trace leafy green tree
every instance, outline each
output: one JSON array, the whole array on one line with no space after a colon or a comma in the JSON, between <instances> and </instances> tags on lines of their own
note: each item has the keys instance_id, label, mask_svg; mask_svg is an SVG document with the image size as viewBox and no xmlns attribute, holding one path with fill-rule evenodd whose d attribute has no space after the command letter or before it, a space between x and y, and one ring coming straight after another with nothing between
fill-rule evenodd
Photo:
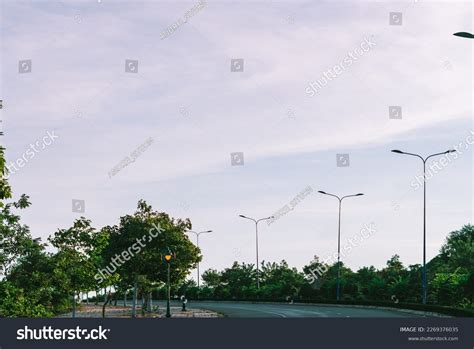
<instances>
[{"instance_id":1,"label":"leafy green tree","mask_svg":"<svg viewBox=\"0 0 474 349\"><path fill-rule=\"evenodd\" d=\"M9 282L3 281L0 287L0 299L2 300L0 304L0 317L49 317L54 314L42 304L38 304L34 298L30 297L30 295L21 288L17 288Z\"/></svg>"},{"instance_id":2,"label":"leafy green tree","mask_svg":"<svg viewBox=\"0 0 474 349\"><path fill-rule=\"evenodd\" d=\"M11 191L11 187L10 187L6 178L7 172L5 157L5 148L0 145L0 209L4 205L2 201L3 200L11 198L12 194ZM0 133L0 136L4 134Z\"/></svg>"},{"instance_id":3,"label":"leafy green tree","mask_svg":"<svg viewBox=\"0 0 474 349\"><path fill-rule=\"evenodd\" d=\"M459 267L465 271L474 271L474 226L469 224L462 227L460 230L451 232L448 236L445 243L442 247L440 253L440 258L447 267L453 270Z\"/></svg>"},{"instance_id":4,"label":"leafy green tree","mask_svg":"<svg viewBox=\"0 0 474 349\"><path fill-rule=\"evenodd\" d=\"M23 255L33 243L28 226L21 224L20 217L12 212L12 209L22 209L27 208L30 204L26 195L22 195L20 199L16 202L6 204L1 207L0 212L0 276L7 274L9 269L19 257Z\"/></svg>"},{"instance_id":5,"label":"leafy green tree","mask_svg":"<svg viewBox=\"0 0 474 349\"><path fill-rule=\"evenodd\" d=\"M51 316L54 310L53 305L59 303L57 296L54 292L54 288L50 283L50 260L43 250L44 246L32 238L28 226L21 224L19 215L15 214L14 210L27 208L30 204L28 196L22 194L18 201L7 203L3 201L12 197L11 189L6 178L7 170L5 166L4 148L0 145L0 317L28 317Z\"/></svg>"},{"instance_id":6,"label":"leafy green tree","mask_svg":"<svg viewBox=\"0 0 474 349\"><path fill-rule=\"evenodd\" d=\"M377 271L373 265L369 267L363 267L358 270L356 274L356 281L358 288L357 298L361 300L367 300L369 297L369 286L373 279L377 277Z\"/></svg>"},{"instance_id":7,"label":"leafy green tree","mask_svg":"<svg viewBox=\"0 0 474 349\"><path fill-rule=\"evenodd\" d=\"M66 282L63 279L57 272L56 258L44 251L44 244L40 244L38 240L34 240L32 247L19 259L6 278L5 282L14 287L25 299L29 304L40 305L50 314L55 314L61 312L67 311L70 305L69 295ZM28 313L17 313L15 314L10 314L10 316L29 316ZM47 316L44 314L38 314L38 316Z\"/></svg>"},{"instance_id":8,"label":"leafy green tree","mask_svg":"<svg viewBox=\"0 0 474 349\"><path fill-rule=\"evenodd\" d=\"M467 284L469 276L469 274L460 272L461 268L457 268L454 272L450 273L437 273L432 283L433 292L436 296L437 303L444 305L448 305L453 304L458 305L463 302L463 286Z\"/></svg>"},{"instance_id":9,"label":"leafy green tree","mask_svg":"<svg viewBox=\"0 0 474 349\"><path fill-rule=\"evenodd\" d=\"M56 264L55 273L61 275L61 279L65 280L65 286L72 292L73 318L75 315L75 311L76 299L78 292L88 290L93 287L96 270L94 262L91 257L94 249L97 232L91 225L91 221L83 217L74 222L73 226L67 229L60 229L48 239L51 244L59 250L54 257Z\"/></svg>"},{"instance_id":10,"label":"leafy green tree","mask_svg":"<svg viewBox=\"0 0 474 349\"><path fill-rule=\"evenodd\" d=\"M307 265L303 266L303 273L305 281L301 287L300 294L301 298L312 299L316 299L322 297L321 286L331 277L328 275L329 265L323 262L321 262L318 256L314 256L313 260Z\"/></svg>"},{"instance_id":11,"label":"leafy green tree","mask_svg":"<svg viewBox=\"0 0 474 349\"><path fill-rule=\"evenodd\" d=\"M187 298L194 299L198 298L198 292L197 283L192 279L188 279L181 285L177 291L177 292L179 296L183 296Z\"/></svg>"},{"instance_id":12,"label":"leafy green tree","mask_svg":"<svg viewBox=\"0 0 474 349\"><path fill-rule=\"evenodd\" d=\"M450 233L440 250L440 254L431 261L428 265L429 278L430 282L429 295L431 301L441 304L449 305L455 305L465 307L473 307L473 302L472 281L474 273L474 226L469 224L464 226L459 230Z\"/></svg>"},{"instance_id":13,"label":"leafy green tree","mask_svg":"<svg viewBox=\"0 0 474 349\"><path fill-rule=\"evenodd\" d=\"M18 201L10 203L6 203L3 201L12 197L11 189L6 178L7 170L5 166L4 148L0 145L0 278L8 272L9 267L14 264L17 258L24 254L25 251L33 245L28 226L20 224L20 217L12 212L12 209L22 209L27 208L30 204L28 196L22 195Z\"/></svg>"},{"instance_id":14,"label":"leafy green tree","mask_svg":"<svg viewBox=\"0 0 474 349\"><path fill-rule=\"evenodd\" d=\"M155 211L144 201L139 201L137 211L132 215L127 215L120 218L120 224L109 229L109 239L107 247L104 251L104 263L107 267L103 270L103 274L110 273L118 273L124 282L134 286L134 310L138 291L138 281L141 276L150 282L163 283L167 281L167 266L163 258L165 252L172 251L174 257L170 265L171 273L171 281L173 288L179 287L191 270L196 267L197 263L201 258L199 250L189 239L185 232L193 227L189 219L183 220L175 220L165 213Z\"/></svg>"},{"instance_id":15,"label":"leafy green tree","mask_svg":"<svg viewBox=\"0 0 474 349\"><path fill-rule=\"evenodd\" d=\"M422 293L422 286L421 282L422 278L422 266L419 264L409 266L407 271L408 275L408 285L406 290L407 296L406 302L411 303L415 303L420 301Z\"/></svg>"},{"instance_id":16,"label":"leafy green tree","mask_svg":"<svg viewBox=\"0 0 474 349\"><path fill-rule=\"evenodd\" d=\"M337 262L333 264L328 266L325 275L325 282L321 285L319 294L325 299L331 299L331 300L336 298L338 265L337 266ZM349 294L349 290L353 291L349 283L349 278L353 272L349 268L345 267L341 261L340 264L340 275L341 295L341 299L345 300L354 296Z\"/></svg>"},{"instance_id":17,"label":"leafy green tree","mask_svg":"<svg viewBox=\"0 0 474 349\"><path fill-rule=\"evenodd\" d=\"M219 286L221 283L221 273L214 269L208 269L201 276L205 286L207 286L211 288L215 288Z\"/></svg>"},{"instance_id":18,"label":"leafy green tree","mask_svg":"<svg viewBox=\"0 0 474 349\"><path fill-rule=\"evenodd\" d=\"M244 263L240 264L235 261L231 267L225 269L221 275L221 284L216 288L216 292L219 297L226 298L256 298L256 270L253 264L248 264Z\"/></svg>"},{"instance_id":19,"label":"leafy green tree","mask_svg":"<svg viewBox=\"0 0 474 349\"><path fill-rule=\"evenodd\" d=\"M298 272L296 268L290 268L284 259L280 264L274 263L262 263L261 280L261 289L259 293L260 296L269 299L283 299L286 297L297 298L304 282L304 275Z\"/></svg>"}]
</instances>

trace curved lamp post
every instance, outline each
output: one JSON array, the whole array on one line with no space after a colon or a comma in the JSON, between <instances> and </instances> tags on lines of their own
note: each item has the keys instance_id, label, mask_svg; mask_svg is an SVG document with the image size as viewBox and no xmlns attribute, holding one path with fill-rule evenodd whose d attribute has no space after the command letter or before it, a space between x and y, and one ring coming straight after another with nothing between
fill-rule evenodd
<instances>
[{"instance_id":1,"label":"curved lamp post","mask_svg":"<svg viewBox=\"0 0 474 349\"><path fill-rule=\"evenodd\" d=\"M426 265L426 161L430 158L435 156L442 155L450 153L455 152L455 150L448 150L444 152L437 153L430 155L425 158L417 154L405 152L400 150L392 150L393 153L415 156L421 159L423 163L423 259L422 282L422 303L426 305L427 297L427 288Z\"/></svg>"},{"instance_id":2,"label":"curved lamp post","mask_svg":"<svg viewBox=\"0 0 474 349\"><path fill-rule=\"evenodd\" d=\"M197 239L197 246L199 249L199 235L202 234L207 233L211 233L212 231L213 230L209 230L205 231L197 232L193 231L189 231L190 233L194 233L196 235ZM199 267L199 263L198 261L197 268L197 277L198 291L200 288L200 274Z\"/></svg>"},{"instance_id":3,"label":"curved lamp post","mask_svg":"<svg viewBox=\"0 0 474 349\"><path fill-rule=\"evenodd\" d=\"M273 216L263 218L256 220L252 218L243 215L239 215L239 217L246 219L252 220L255 224L256 234L256 257L257 277L257 289L259 289L259 265L258 246L258 223L261 221L271 219L275 217Z\"/></svg>"},{"instance_id":4,"label":"curved lamp post","mask_svg":"<svg viewBox=\"0 0 474 349\"><path fill-rule=\"evenodd\" d=\"M337 255L338 253L337 270L337 281L336 298L338 302L340 299L340 248L341 216L341 208L342 200L349 197L363 196L365 194L361 193L340 197L336 195L324 192L325 191L318 191L319 193L337 198L339 201L339 209L338 230L338 248Z\"/></svg>"}]
</instances>

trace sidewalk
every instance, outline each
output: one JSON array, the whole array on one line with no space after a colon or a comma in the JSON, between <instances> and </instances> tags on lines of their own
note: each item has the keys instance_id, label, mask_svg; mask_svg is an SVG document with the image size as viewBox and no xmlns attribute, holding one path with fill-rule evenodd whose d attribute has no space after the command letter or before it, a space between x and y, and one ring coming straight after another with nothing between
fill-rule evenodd
<instances>
[{"instance_id":1,"label":"sidewalk","mask_svg":"<svg viewBox=\"0 0 474 349\"><path fill-rule=\"evenodd\" d=\"M173 318L216 318L221 316L219 313L201 309L189 309L185 311L182 311L180 306L170 306L171 314ZM76 311L76 318L102 318L102 305L81 305ZM111 306L106 306L105 315L106 318L131 318L131 307L117 306ZM141 307L137 306L136 315L137 318L164 318L166 314L166 307L160 306L156 308L150 313L145 312L142 316ZM72 312L55 316L59 318L72 318Z\"/></svg>"}]
</instances>

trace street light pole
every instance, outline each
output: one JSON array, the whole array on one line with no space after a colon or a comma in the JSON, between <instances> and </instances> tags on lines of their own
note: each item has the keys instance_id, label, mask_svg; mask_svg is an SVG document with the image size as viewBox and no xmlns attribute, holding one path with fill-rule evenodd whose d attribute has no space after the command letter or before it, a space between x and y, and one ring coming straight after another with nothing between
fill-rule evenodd
<instances>
[{"instance_id":1,"label":"street light pole","mask_svg":"<svg viewBox=\"0 0 474 349\"><path fill-rule=\"evenodd\" d=\"M188 232L193 233L196 235L197 241L197 246L199 249L199 235L205 233L211 233L212 231L213 230L208 230L206 231L197 232L195 231L190 231ZM200 288L200 274L199 263L198 261L197 268L197 277L198 291Z\"/></svg>"},{"instance_id":2,"label":"street light pole","mask_svg":"<svg viewBox=\"0 0 474 349\"><path fill-rule=\"evenodd\" d=\"M273 216L262 218L257 220L243 215L239 215L239 217L251 220L252 221L255 223L256 241L256 257L257 277L257 288L258 290L260 286L259 277L259 264L258 245L258 223L261 221L271 219L275 217Z\"/></svg>"},{"instance_id":3,"label":"street light pole","mask_svg":"<svg viewBox=\"0 0 474 349\"><path fill-rule=\"evenodd\" d=\"M338 257L337 264L337 279L336 298L338 302L340 299L340 248L341 218L341 214L342 200L349 197L361 196L365 194L361 193L340 197L336 195L324 192L325 191L317 191L320 193L325 195L332 196L337 198L339 202L338 226L338 242L337 253Z\"/></svg>"},{"instance_id":4,"label":"street light pole","mask_svg":"<svg viewBox=\"0 0 474 349\"><path fill-rule=\"evenodd\" d=\"M455 150L448 150L444 152L436 153L428 156L424 158L418 154L412 153L404 152L400 150L392 150L392 152L399 154L409 155L417 157L421 159L423 163L423 258L422 281L422 303L426 305L427 299L427 285L426 262L426 163L429 158L440 155L444 155L450 153L455 152Z\"/></svg>"},{"instance_id":5,"label":"street light pole","mask_svg":"<svg viewBox=\"0 0 474 349\"><path fill-rule=\"evenodd\" d=\"M173 257L173 256L170 250L168 248L168 252L165 254L164 258L167 264L167 287L168 285L167 294L167 307L166 316L167 318L171 317L170 306L170 264Z\"/></svg>"},{"instance_id":6,"label":"street light pole","mask_svg":"<svg viewBox=\"0 0 474 349\"><path fill-rule=\"evenodd\" d=\"M167 293L167 309L166 316L167 318L171 317L170 308L170 264L168 261L167 270L167 282L168 286Z\"/></svg>"},{"instance_id":7,"label":"street light pole","mask_svg":"<svg viewBox=\"0 0 474 349\"><path fill-rule=\"evenodd\" d=\"M341 213L342 199L339 199L339 206L338 225L338 260L337 265L338 263L337 272L337 285L336 296L338 302L340 299L340 242L341 222Z\"/></svg>"}]
</instances>

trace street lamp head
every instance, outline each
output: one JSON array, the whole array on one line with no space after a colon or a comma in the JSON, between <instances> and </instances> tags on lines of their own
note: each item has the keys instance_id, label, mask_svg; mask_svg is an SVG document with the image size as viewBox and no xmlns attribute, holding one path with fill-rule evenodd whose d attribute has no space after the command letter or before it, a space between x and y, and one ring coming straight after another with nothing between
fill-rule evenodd
<instances>
[{"instance_id":1,"label":"street lamp head","mask_svg":"<svg viewBox=\"0 0 474 349\"><path fill-rule=\"evenodd\" d=\"M403 154L403 151L395 149L393 150L390 151L392 152L400 154Z\"/></svg>"},{"instance_id":2,"label":"street lamp head","mask_svg":"<svg viewBox=\"0 0 474 349\"><path fill-rule=\"evenodd\" d=\"M474 35L470 33L466 32L458 32L453 34L454 36L458 36L460 37L474 39Z\"/></svg>"},{"instance_id":3,"label":"street lamp head","mask_svg":"<svg viewBox=\"0 0 474 349\"><path fill-rule=\"evenodd\" d=\"M171 260L172 256L169 254L165 255L164 257L167 263L168 261L168 264Z\"/></svg>"},{"instance_id":4,"label":"street lamp head","mask_svg":"<svg viewBox=\"0 0 474 349\"><path fill-rule=\"evenodd\" d=\"M242 218L247 218L247 217L241 214L238 216Z\"/></svg>"},{"instance_id":5,"label":"street lamp head","mask_svg":"<svg viewBox=\"0 0 474 349\"><path fill-rule=\"evenodd\" d=\"M211 233L212 231L213 230L209 230L205 231L205 233Z\"/></svg>"},{"instance_id":6,"label":"street lamp head","mask_svg":"<svg viewBox=\"0 0 474 349\"><path fill-rule=\"evenodd\" d=\"M328 194L325 192L320 190L319 192L318 190L319 193L324 194Z\"/></svg>"},{"instance_id":7,"label":"street lamp head","mask_svg":"<svg viewBox=\"0 0 474 349\"><path fill-rule=\"evenodd\" d=\"M453 149L452 149L449 150L444 153L453 153L457 151Z\"/></svg>"},{"instance_id":8,"label":"street lamp head","mask_svg":"<svg viewBox=\"0 0 474 349\"><path fill-rule=\"evenodd\" d=\"M361 193L359 193L354 196L362 196L365 194Z\"/></svg>"}]
</instances>

